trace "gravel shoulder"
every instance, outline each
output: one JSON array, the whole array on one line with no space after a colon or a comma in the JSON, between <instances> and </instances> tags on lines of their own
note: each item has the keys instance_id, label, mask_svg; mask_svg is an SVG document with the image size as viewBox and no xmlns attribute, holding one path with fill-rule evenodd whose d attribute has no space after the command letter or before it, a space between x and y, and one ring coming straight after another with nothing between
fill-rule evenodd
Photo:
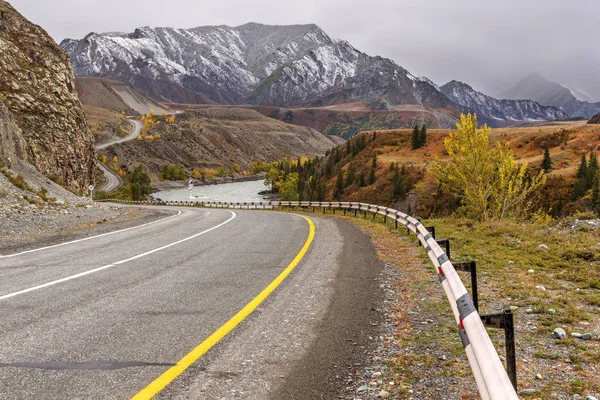
<instances>
[{"instance_id":1,"label":"gravel shoulder","mask_svg":"<svg viewBox=\"0 0 600 400\"><path fill-rule=\"evenodd\" d=\"M0 228L0 254L9 254L83 238L142 224L162 218L171 214L167 211L154 209L117 206L110 206L102 204L83 204L79 205L65 205L55 210L31 208L15 211L10 211L2 216L2 224Z\"/></svg>"}]
</instances>

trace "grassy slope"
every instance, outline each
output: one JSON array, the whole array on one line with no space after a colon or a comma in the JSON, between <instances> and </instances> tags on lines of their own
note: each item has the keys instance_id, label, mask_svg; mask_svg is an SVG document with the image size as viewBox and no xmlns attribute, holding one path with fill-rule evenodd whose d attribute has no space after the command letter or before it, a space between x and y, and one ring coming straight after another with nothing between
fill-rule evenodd
<instances>
[{"instance_id":1,"label":"grassy slope","mask_svg":"<svg viewBox=\"0 0 600 400\"><path fill-rule=\"evenodd\" d=\"M533 171L538 170L542 160L545 146L550 146L550 152L554 168L548 176L549 185L544 193L543 204L549 209L558 210L558 192L566 202L570 197L570 186L573 182L582 151L594 150L598 153L600 149L600 125L571 124L539 127L518 127L493 129L490 137L492 145L498 142L508 142L519 161L527 161ZM345 156L341 164L345 173L349 162L355 163L357 171L368 173L373 154L377 153L378 164L377 183L360 189L356 184L346 189L342 199L353 201L366 201L386 205L394 205L390 198L391 188L391 175L388 170L391 162L400 163L419 171L426 170L428 165L436 159L445 159L443 142L449 131L437 129L428 130L427 146L412 151L410 142L411 130L404 130L377 131L377 136L374 142L367 140L367 147L354 157ZM420 204L425 203L435 188L428 174L423 174L424 184L419 187ZM336 176L328 181L329 194L333 193ZM565 205L564 211L572 211L577 209L577 204ZM399 207L406 207L406 204L395 203ZM370 137L373 133L363 133Z\"/></svg>"},{"instance_id":2,"label":"grassy slope","mask_svg":"<svg viewBox=\"0 0 600 400\"><path fill-rule=\"evenodd\" d=\"M569 224L557 225L505 222L476 223L466 220L439 219L422 222L436 227L437 237L450 238L452 259L459 261L477 261L480 289L480 310L484 313L494 313L515 305L517 366L520 388L533 387L541 391L534 397L549 398L552 392L586 395L600 392L600 352L600 233L583 230L571 231ZM555 327L563 327L569 336L562 340L553 339L552 331ZM593 339L588 341L570 337L571 332L592 333ZM497 344L502 344L503 334L496 330L489 330ZM545 250L539 248L539 244L546 244L549 248ZM462 281L469 282L469 277L465 275ZM543 379L537 379L535 374L540 374ZM548 309L554 309L556 313L549 313Z\"/></svg>"}]
</instances>

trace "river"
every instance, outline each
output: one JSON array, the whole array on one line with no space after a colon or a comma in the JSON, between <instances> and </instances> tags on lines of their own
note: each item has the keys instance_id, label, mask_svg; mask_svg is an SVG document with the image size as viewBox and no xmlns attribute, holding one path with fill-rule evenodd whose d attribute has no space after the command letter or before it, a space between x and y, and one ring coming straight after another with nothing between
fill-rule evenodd
<instances>
[{"instance_id":1,"label":"river","mask_svg":"<svg viewBox=\"0 0 600 400\"><path fill-rule=\"evenodd\" d=\"M258 193L267 189L262 180L256 181L236 182L213 185L195 186L192 191L193 200L198 201L218 201L233 202L238 201L242 202L257 201L264 201L263 196ZM190 199L190 193L187 187L184 188L164 189L152 194L153 197L158 198L164 201L185 201Z\"/></svg>"}]
</instances>

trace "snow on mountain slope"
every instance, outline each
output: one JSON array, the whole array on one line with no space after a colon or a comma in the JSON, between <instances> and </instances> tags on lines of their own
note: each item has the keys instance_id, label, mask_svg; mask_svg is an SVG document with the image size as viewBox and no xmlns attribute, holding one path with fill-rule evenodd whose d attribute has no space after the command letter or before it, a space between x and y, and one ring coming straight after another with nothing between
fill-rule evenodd
<instances>
[{"instance_id":1,"label":"snow on mountain slope","mask_svg":"<svg viewBox=\"0 0 600 400\"><path fill-rule=\"evenodd\" d=\"M383 96L395 104L417 104L432 107L453 107L428 81L418 79L389 59L369 56L357 50L346 41L334 41L316 25L273 26L251 23L236 27L211 26L188 29L158 28L141 27L128 34L122 33L90 34L80 40L65 39L61 44L71 55L76 75L112 78L127 82L162 100L180 102L237 104L247 102L258 104L288 106L331 104L348 100L371 101Z\"/></svg>"},{"instance_id":2,"label":"snow on mountain slope","mask_svg":"<svg viewBox=\"0 0 600 400\"><path fill-rule=\"evenodd\" d=\"M475 90L468 85L457 81L451 81L440 88L441 92L445 94L448 98L462 106L469 111L491 119L510 123L519 122L562 119L569 117L566 113L552 106L543 106L536 102L531 100L498 100Z\"/></svg>"}]
</instances>

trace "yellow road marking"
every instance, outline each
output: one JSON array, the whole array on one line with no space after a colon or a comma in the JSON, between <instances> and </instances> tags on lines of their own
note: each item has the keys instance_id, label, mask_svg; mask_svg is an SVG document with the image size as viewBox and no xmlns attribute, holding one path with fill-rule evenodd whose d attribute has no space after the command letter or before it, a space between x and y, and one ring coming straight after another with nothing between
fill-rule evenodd
<instances>
[{"instance_id":1,"label":"yellow road marking","mask_svg":"<svg viewBox=\"0 0 600 400\"><path fill-rule=\"evenodd\" d=\"M311 219L307 217L298 215L306 220L309 225L309 235L304 245L300 251L292 261L275 280L270 283L263 291L234 316L178 362L176 365L170 368L133 397L132 400L151 399L161 391L214 346L246 318L278 287L295 268L303 258L308 250L315 236L315 226Z\"/></svg>"}]
</instances>

